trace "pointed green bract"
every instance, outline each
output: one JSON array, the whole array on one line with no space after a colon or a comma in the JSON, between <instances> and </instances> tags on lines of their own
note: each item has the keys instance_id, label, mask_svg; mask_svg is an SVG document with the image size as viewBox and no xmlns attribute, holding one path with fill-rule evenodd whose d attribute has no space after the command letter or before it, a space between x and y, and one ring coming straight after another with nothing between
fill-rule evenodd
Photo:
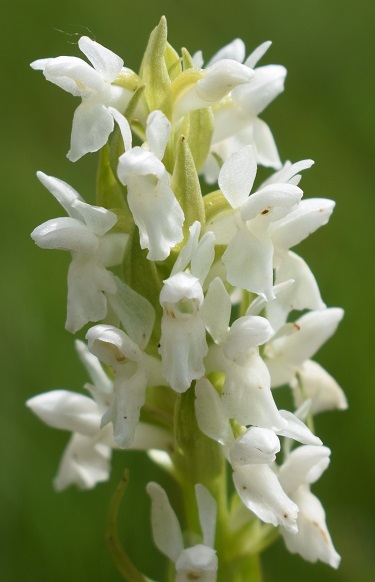
<instances>
[{"instance_id":1,"label":"pointed green bract","mask_svg":"<svg viewBox=\"0 0 375 582\"><path fill-rule=\"evenodd\" d=\"M160 336L160 325L162 313L162 309L159 301L159 297L162 286L162 282L155 263L146 258L147 251L141 249L139 241L139 232L137 227L134 227L133 231L130 235L125 252L123 264L123 269L124 281L135 291L148 300L155 310L155 322L150 344L150 351L156 351Z\"/></svg>"},{"instance_id":2,"label":"pointed green bract","mask_svg":"<svg viewBox=\"0 0 375 582\"><path fill-rule=\"evenodd\" d=\"M165 55L167 47L167 23L164 15L160 21L159 25L152 31L144 57L142 62L140 75L143 83L146 85L145 94L150 110L160 109L165 99L170 87L170 80L167 65L165 59Z\"/></svg>"},{"instance_id":3,"label":"pointed green bract","mask_svg":"<svg viewBox=\"0 0 375 582\"><path fill-rule=\"evenodd\" d=\"M96 184L96 204L105 208L110 209L114 208L121 209L125 208L123 188L115 176L111 167L110 160L110 149L108 144L101 149Z\"/></svg>"},{"instance_id":4,"label":"pointed green bract","mask_svg":"<svg viewBox=\"0 0 375 582\"><path fill-rule=\"evenodd\" d=\"M175 49L167 42L165 53L165 61L170 79L173 81L182 71L182 67L181 62L182 60Z\"/></svg>"},{"instance_id":5,"label":"pointed green bract","mask_svg":"<svg viewBox=\"0 0 375 582\"><path fill-rule=\"evenodd\" d=\"M194 161L188 142L184 136L181 136L179 140L173 176L171 185L176 197L180 204L185 216L185 220L183 228L184 232L184 240L186 241L189 235L189 227L197 220L203 225L205 221L205 216L204 205L199 180Z\"/></svg>"},{"instance_id":6,"label":"pointed green bract","mask_svg":"<svg viewBox=\"0 0 375 582\"><path fill-rule=\"evenodd\" d=\"M184 124L186 131L183 127L183 130L189 142L197 173L201 170L209 154L214 127L214 117L211 107L192 111L186 118Z\"/></svg>"}]
</instances>

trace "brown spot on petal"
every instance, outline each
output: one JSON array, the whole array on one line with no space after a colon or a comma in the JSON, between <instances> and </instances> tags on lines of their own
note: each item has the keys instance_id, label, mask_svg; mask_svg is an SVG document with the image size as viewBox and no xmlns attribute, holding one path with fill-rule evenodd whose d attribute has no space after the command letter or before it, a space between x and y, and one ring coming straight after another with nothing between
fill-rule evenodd
<instances>
[{"instance_id":1,"label":"brown spot on petal","mask_svg":"<svg viewBox=\"0 0 375 582\"><path fill-rule=\"evenodd\" d=\"M293 326L299 331L301 329L300 325L295 322L294 321Z\"/></svg>"},{"instance_id":2,"label":"brown spot on petal","mask_svg":"<svg viewBox=\"0 0 375 582\"><path fill-rule=\"evenodd\" d=\"M189 571L191 572L187 572L187 579L190 580L199 580L201 578L201 574L199 572Z\"/></svg>"},{"instance_id":3,"label":"brown spot on petal","mask_svg":"<svg viewBox=\"0 0 375 582\"><path fill-rule=\"evenodd\" d=\"M261 213L261 215L265 215L269 213L270 210L268 208L264 209Z\"/></svg>"},{"instance_id":4,"label":"brown spot on petal","mask_svg":"<svg viewBox=\"0 0 375 582\"><path fill-rule=\"evenodd\" d=\"M288 518L288 514L286 513L285 512L283 516L286 520Z\"/></svg>"}]
</instances>

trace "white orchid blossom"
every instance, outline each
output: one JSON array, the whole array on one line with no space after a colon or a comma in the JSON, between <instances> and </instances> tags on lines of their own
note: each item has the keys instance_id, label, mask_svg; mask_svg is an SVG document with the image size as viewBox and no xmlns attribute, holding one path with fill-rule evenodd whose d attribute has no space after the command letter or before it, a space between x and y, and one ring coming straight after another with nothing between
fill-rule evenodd
<instances>
[{"instance_id":1,"label":"white orchid blossom","mask_svg":"<svg viewBox=\"0 0 375 582\"><path fill-rule=\"evenodd\" d=\"M281 533L290 552L300 554L303 558L311 562L322 561L337 569L340 562L340 557L334 547L325 522L325 512L319 500L310 492L310 485L318 480L329 464L330 450L326 447L315 447L307 445L298 448L293 451L281 467L279 473L279 480L286 492L299 508L299 513L297 521L298 533L292 535L282 528Z\"/></svg>"},{"instance_id":2,"label":"white orchid blossom","mask_svg":"<svg viewBox=\"0 0 375 582\"><path fill-rule=\"evenodd\" d=\"M215 582L217 578L218 560L214 547L216 523L216 502L207 489L201 484L195 485L195 491L203 542L190 547L184 547L182 532L176 515L163 488L156 483L150 482L147 486L147 491L151 498L151 519L154 542L158 549L174 563L176 571L176 582L187 582L191 580L202 580L202 582Z\"/></svg>"},{"instance_id":3,"label":"white orchid blossom","mask_svg":"<svg viewBox=\"0 0 375 582\"><path fill-rule=\"evenodd\" d=\"M267 300L274 299L273 287L274 243L272 225L279 222L297 207L302 196L302 190L288 180L280 182L268 184L249 196L257 171L254 149L250 144L232 155L224 164L219 175L219 187L232 208L219 214L207 226L215 233L218 244L226 244L227 248L222 258L227 271L227 279L231 284L261 295ZM291 176L313 164L310 159L292 165ZM255 263L257 268L252 268Z\"/></svg>"},{"instance_id":4,"label":"white orchid blossom","mask_svg":"<svg viewBox=\"0 0 375 582\"><path fill-rule=\"evenodd\" d=\"M91 66L80 58L65 56L36 60L31 65L32 69L41 70L48 81L52 82L71 94L82 98L82 102L74 113L70 150L67 155L71 161L76 161L88 152L95 152L105 145L117 119L116 111L123 113L127 104L131 98L132 92L114 83L123 68L123 60L114 53L84 35L78 42L78 46L92 64Z\"/></svg>"},{"instance_id":5,"label":"white orchid blossom","mask_svg":"<svg viewBox=\"0 0 375 582\"><path fill-rule=\"evenodd\" d=\"M298 509L285 492L279 482L273 466L277 454L280 450L280 443L277 435L288 437L308 445L322 445L321 440L317 437L292 413L282 410L279 413L284 424L281 430L272 430L255 426L248 428L242 426L243 434L235 439L231 428L230 421L233 417L224 400L207 379L203 378L197 382L196 391L196 401L195 405L198 424L203 433L217 441L224 446L224 451L232 466L234 484L238 494L245 506L258 516L261 520L274 525L282 525L289 531L293 532L297 531L296 521L298 513Z\"/></svg>"},{"instance_id":6,"label":"white orchid blossom","mask_svg":"<svg viewBox=\"0 0 375 582\"><path fill-rule=\"evenodd\" d=\"M27 404L38 417L51 427L73 432L60 464L58 472L54 482L56 489L61 490L73 484L82 489L89 489L94 487L97 483L108 479L110 468L111 450L115 445L109 427L101 428L101 416L110 400L113 389L112 381L106 376L99 362L87 349L86 345L76 340L76 349L93 383L85 386L91 393L93 398L81 394L63 390L55 390L38 395L28 400Z\"/></svg>"},{"instance_id":7,"label":"white orchid blossom","mask_svg":"<svg viewBox=\"0 0 375 582\"><path fill-rule=\"evenodd\" d=\"M122 260L127 239L127 235L120 233L108 233L117 221L117 216L112 212L104 208L90 205L84 202L79 194L74 189L64 182L55 178L38 171L37 176L42 183L55 197L70 216L49 220L38 227L30 234L36 244L42 248L66 250L72 252L72 260L68 273L68 295L66 329L74 333L80 329L88 322L102 320L107 314L107 302L106 295L116 293L116 286L112 273L105 268L119 264Z\"/></svg>"},{"instance_id":8,"label":"white orchid blossom","mask_svg":"<svg viewBox=\"0 0 375 582\"><path fill-rule=\"evenodd\" d=\"M233 59L223 59L216 62L202 70L203 76L180 96L175 105L173 116L174 121L178 121L185 114L199 109L209 107L222 100L233 89L247 83L253 78L254 74L250 67L245 66Z\"/></svg>"},{"instance_id":9,"label":"white orchid blossom","mask_svg":"<svg viewBox=\"0 0 375 582\"><path fill-rule=\"evenodd\" d=\"M195 222L190 228L190 236L185 246L182 250L171 272L171 276L165 280L160 295L160 302L163 308L160 345L159 351L162 357L163 372L171 387L178 392L183 392L188 389L192 381L201 377L205 373L204 358L208 350L206 338L205 323L202 310L204 299L204 295L202 286L214 259L214 238L212 233L206 233L198 243L201 226L199 222ZM190 272L185 271L190 263Z\"/></svg>"},{"instance_id":10,"label":"white orchid blossom","mask_svg":"<svg viewBox=\"0 0 375 582\"><path fill-rule=\"evenodd\" d=\"M153 261L163 260L169 256L171 248L183 240L182 226L184 221L184 214L169 184L170 178L161 160L162 160L171 130L171 124L161 111L153 111L148 117L146 129L147 142L141 147L137 146L127 150L119 159L118 168L118 176L120 180L128 189L128 195L127 200L135 222L139 229L141 247L149 250L147 258Z\"/></svg>"},{"instance_id":11,"label":"white orchid blossom","mask_svg":"<svg viewBox=\"0 0 375 582\"><path fill-rule=\"evenodd\" d=\"M101 426L112 423L115 442L122 448L130 448L133 444L136 430L139 423L140 412L145 400L147 386L156 386L165 384L161 371L160 362L155 358L144 353L135 342L131 340L125 332L110 325L97 325L89 329L86 335L89 350L103 362L111 367L115 375L113 395L108 408L102 417Z\"/></svg>"},{"instance_id":12,"label":"white orchid blossom","mask_svg":"<svg viewBox=\"0 0 375 582\"><path fill-rule=\"evenodd\" d=\"M249 144L253 145L257 163L275 168L279 168L281 164L277 148L270 129L266 123L258 117L269 104L274 99L284 90L284 82L286 75L286 69L279 65L269 65L256 68L257 63L271 46L271 42L265 42L258 47L245 59L245 46L242 40L237 38L217 52L206 65L209 68L220 63L225 59L232 59L254 70L254 76L250 81L234 88L228 97L217 104L214 108L214 118L215 122L210 154L203 168L202 172L207 182L212 183L217 180L220 168L215 158L217 156L224 161L244 146ZM203 65L201 55L197 54L194 59L198 67Z\"/></svg>"}]
</instances>

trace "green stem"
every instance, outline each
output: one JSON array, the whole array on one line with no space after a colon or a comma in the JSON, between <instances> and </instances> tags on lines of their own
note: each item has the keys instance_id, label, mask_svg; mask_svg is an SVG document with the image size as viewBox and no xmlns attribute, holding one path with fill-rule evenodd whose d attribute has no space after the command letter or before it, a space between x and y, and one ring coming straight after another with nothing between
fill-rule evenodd
<instances>
[{"instance_id":1,"label":"green stem","mask_svg":"<svg viewBox=\"0 0 375 582\"><path fill-rule=\"evenodd\" d=\"M117 518L120 505L129 481L129 472L126 468L122 480L118 485L112 498L109 509L106 536L106 540L113 560L118 570L127 582L147 582L146 579L133 564L122 546L118 533L117 526Z\"/></svg>"}]
</instances>

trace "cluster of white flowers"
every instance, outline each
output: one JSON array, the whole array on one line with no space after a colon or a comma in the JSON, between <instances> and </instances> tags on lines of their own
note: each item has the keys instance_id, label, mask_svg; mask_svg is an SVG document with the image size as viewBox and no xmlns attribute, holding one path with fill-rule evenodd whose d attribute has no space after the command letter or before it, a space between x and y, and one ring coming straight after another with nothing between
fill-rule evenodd
<instances>
[{"instance_id":1,"label":"cluster of white flowers","mask_svg":"<svg viewBox=\"0 0 375 582\"><path fill-rule=\"evenodd\" d=\"M218 567L225 567L225 557L215 554L215 535L223 539L236 534L238 555L250 535L265 543L270 527L253 530L256 519L279 527L288 549L313 562L321 560L336 568L340 560L328 533L323 507L309 489L329 464L330 450L310 431L312 415L326 410L347 408L345 396L336 382L312 357L335 331L344 313L338 308L326 308L314 277L304 260L289 250L328 221L335 203L323 198L302 199L300 172L312 167L312 160L281 164L271 130L258 116L283 89L286 70L277 64L254 68L271 44L265 42L245 59L245 46L239 38L223 48L204 67L201 52L191 57L184 48L181 58L168 43L164 18L151 35L139 75L123 66L123 59L85 36L77 44L93 66L76 57L45 58L31 64L49 80L82 100L74 115L69 159L75 161L87 153L101 150L97 199L99 206L88 205L70 185L38 171L38 178L70 215L48 221L35 229L31 236L39 247L68 250L73 255L68 274L67 329L74 333L90 322L101 322L86 331L87 344L77 340L77 351L93 382L85 386L91 397L58 389L29 399L28 406L48 425L73 432L54 483L59 490L74 484L86 490L109 477L111 449L143 448L155 458L173 465L177 457L190 455L194 470L188 475L176 462L177 481L194 491L186 502L186 512L197 510L190 505L196 493L201 531L190 531L191 544L185 547L179 523L163 489L154 482L146 486L152 502L152 525L156 546L175 563L176 581L192 579L215 581ZM218 503L216 473L209 475L211 449L232 467L235 492L229 504ZM293 392L295 411L278 410L271 389L288 384ZM181 415L194 416L190 437L203 443L198 460L178 425L186 423ZM258 164L272 168L276 171L252 193ZM219 189L202 197L198 175L199 171L208 183L218 182ZM185 395L193 393L192 410L180 406ZM216 511L224 511L217 523L227 531L216 532ZM107 269L122 265L116 273Z\"/></svg>"}]
</instances>

